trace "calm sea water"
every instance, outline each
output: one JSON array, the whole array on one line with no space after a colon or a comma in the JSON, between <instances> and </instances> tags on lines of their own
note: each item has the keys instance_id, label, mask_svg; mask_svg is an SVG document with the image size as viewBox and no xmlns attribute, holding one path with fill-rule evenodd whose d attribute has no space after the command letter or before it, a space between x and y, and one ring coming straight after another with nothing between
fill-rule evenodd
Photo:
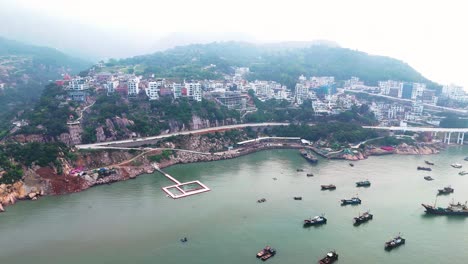
<instances>
[{"instance_id":1,"label":"calm sea water","mask_svg":"<svg viewBox=\"0 0 468 264\"><path fill-rule=\"evenodd\" d=\"M459 170L450 167L450 163L459 162L468 170L468 162L463 161L463 157L468 155L468 147L453 147L438 155L426 156L397 156L371 157L350 167L347 161L333 161L321 160L317 166L310 165L294 150L265 151L232 160L174 166L165 170L181 181L200 180L211 188L211 192L177 200L168 199L160 188L172 183L158 174L140 176L135 180L96 187L81 193L54 197L45 197L35 202L21 202L7 209L7 213L0 214L0 263L70 264L79 263L201 263L261 263L254 255L267 244L275 247L279 253L267 263L315 263L328 251L334 249L339 253L339 263L468 263L468 219L442 216L434 217L424 215L421 203L434 203L437 189L450 184L455 190L454 194L436 199L439 205L447 205L454 197L455 201L468 201L468 176L458 176ZM390 252L384 252L383 243L400 232L407 238L407 244ZM306 229L302 227L302 219L323 213L328 219L328 225ZM352 226L352 218L367 210L374 214L374 220L357 227ZM361 205L341 207L338 200L351 197L356 194L364 201ZM436 162L432 172L415 171L418 165L424 165L424 159ZM371 188L355 188L355 181L369 179L372 183ZM337 184L336 191L320 191L320 184ZM435 180L429 183L422 178L430 174ZM292 196L303 196L303 201L294 201ZM183 244L178 240L185 236L190 240ZM268 201L261 204L255 202L262 197ZM306 172L313 172L315 177L306 177ZM296 172L296 168L303 168L305 172Z\"/></svg>"}]
</instances>

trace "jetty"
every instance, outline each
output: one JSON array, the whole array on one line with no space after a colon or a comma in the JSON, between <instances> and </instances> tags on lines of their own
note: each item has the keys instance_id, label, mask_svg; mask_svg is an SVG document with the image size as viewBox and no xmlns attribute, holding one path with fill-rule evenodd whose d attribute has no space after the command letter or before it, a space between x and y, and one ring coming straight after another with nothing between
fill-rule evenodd
<instances>
[{"instance_id":1,"label":"jetty","mask_svg":"<svg viewBox=\"0 0 468 264\"><path fill-rule=\"evenodd\" d=\"M154 169L163 175L171 181L176 184L168 186L161 188L169 196L174 199L177 199L210 191L210 188L209 188L198 180L182 183L177 180L173 177L167 173L161 170L157 165L158 164L153 163L152 165Z\"/></svg>"}]
</instances>

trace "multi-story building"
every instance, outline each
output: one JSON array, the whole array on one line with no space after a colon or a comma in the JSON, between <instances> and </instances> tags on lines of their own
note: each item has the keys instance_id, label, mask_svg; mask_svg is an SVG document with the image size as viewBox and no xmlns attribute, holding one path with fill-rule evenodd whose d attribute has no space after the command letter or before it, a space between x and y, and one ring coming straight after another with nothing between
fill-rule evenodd
<instances>
[{"instance_id":1,"label":"multi-story building","mask_svg":"<svg viewBox=\"0 0 468 264\"><path fill-rule=\"evenodd\" d=\"M86 90L89 89L89 84L87 79L81 77L77 77L72 79L71 78L70 84L68 88L69 90L80 91Z\"/></svg>"},{"instance_id":2,"label":"multi-story building","mask_svg":"<svg viewBox=\"0 0 468 264\"><path fill-rule=\"evenodd\" d=\"M107 93L110 94L114 93L116 88L119 86L119 81L117 80L111 80L106 83Z\"/></svg>"},{"instance_id":3,"label":"multi-story building","mask_svg":"<svg viewBox=\"0 0 468 264\"><path fill-rule=\"evenodd\" d=\"M139 78L135 77L134 78L130 78L127 82L128 94L130 96L134 96L138 95L140 91L139 86L140 82Z\"/></svg>"},{"instance_id":4,"label":"multi-story building","mask_svg":"<svg viewBox=\"0 0 468 264\"><path fill-rule=\"evenodd\" d=\"M189 97L196 101L202 102L202 90L201 85L200 83L188 82L190 83L185 82L184 84L185 90L186 88L187 97Z\"/></svg>"},{"instance_id":5,"label":"multi-story building","mask_svg":"<svg viewBox=\"0 0 468 264\"><path fill-rule=\"evenodd\" d=\"M463 87L453 84L449 84L451 85L447 85L443 86L442 90L442 94L444 97L453 98L454 98L466 95L464 90Z\"/></svg>"},{"instance_id":6,"label":"multi-story building","mask_svg":"<svg viewBox=\"0 0 468 264\"><path fill-rule=\"evenodd\" d=\"M308 99L309 97L309 89L305 84L301 83L297 83L295 87L295 95L296 103L298 104L302 104L304 100Z\"/></svg>"},{"instance_id":7,"label":"multi-story building","mask_svg":"<svg viewBox=\"0 0 468 264\"><path fill-rule=\"evenodd\" d=\"M183 85L179 83L173 83L172 86L173 95L175 99L176 99L182 96L182 91Z\"/></svg>"},{"instance_id":8,"label":"multi-story building","mask_svg":"<svg viewBox=\"0 0 468 264\"><path fill-rule=\"evenodd\" d=\"M161 87L159 82L148 82L148 88L146 89L146 93L150 100L155 100L159 99L159 93L160 87Z\"/></svg>"}]
</instances>

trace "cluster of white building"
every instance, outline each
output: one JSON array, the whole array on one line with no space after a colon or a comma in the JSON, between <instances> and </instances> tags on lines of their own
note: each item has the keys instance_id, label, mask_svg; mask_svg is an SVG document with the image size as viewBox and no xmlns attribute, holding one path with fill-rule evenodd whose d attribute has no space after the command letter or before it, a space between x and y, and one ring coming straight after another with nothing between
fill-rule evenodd
<instances>
[{"instance_id":1,"label":"cluster of white building","mask_svg":"<svg viewBox=\"0 0 468 264\"><path fill-rule=\"evenodd\" d=\"M308 79L303 75L301 75L298 80L295 87L295 100L297 104L303 104L304 100L311 99L316 99L316 94L314 90L321 87L330 87L335 85L335 78L331 76L325 76L319 77L313 76Z\"/></svg>"},{"instance_id":2,"label":"cluster of white building","mask_svg":"<svg viewBox=\"0 0 468 264\"><path fill-rule=\"evenodd\" d=\"M443 96L450 99L461 102L468 102L468 95L463 88L463 87L457 85L451 84L449 85L447 85L443 86L442 91L442 96Z\"/></svg>"}]
</instances>

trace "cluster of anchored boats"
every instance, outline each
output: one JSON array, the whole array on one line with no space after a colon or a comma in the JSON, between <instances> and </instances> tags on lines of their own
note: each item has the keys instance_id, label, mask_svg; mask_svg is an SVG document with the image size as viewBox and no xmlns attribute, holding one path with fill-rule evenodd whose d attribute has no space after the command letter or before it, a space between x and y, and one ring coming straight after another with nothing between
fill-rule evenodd
<instances>
[{"instance_id":1,"label":"cluster of anchored boats","mask_svg":"<svg viewBox=\"0 0 468 264\"><path fill-rule=\"evenodd\" d=\"M424 211L428 214L443 215L457 215L468 216L468 209L466 204L457 203L451 202L447 208L438 207L434 204L435 205L421 204L426 210ZM450 186L446 186L445 188L439 189L437 195L447 195L453 193L454 189ZM451 166L458 169L462 168L462 165L458 163L452 163ZM417 167L418 170L432 171L432 169L427 167ZM430 181L435 180L430 176L424 176L424 179ZM425 163L432 166L434 163L426 160ZM458 175L464 175L468 174L468 172L462 171ZM468 156L463 160L468 161Z\"/></svg>"}]
</instances>

